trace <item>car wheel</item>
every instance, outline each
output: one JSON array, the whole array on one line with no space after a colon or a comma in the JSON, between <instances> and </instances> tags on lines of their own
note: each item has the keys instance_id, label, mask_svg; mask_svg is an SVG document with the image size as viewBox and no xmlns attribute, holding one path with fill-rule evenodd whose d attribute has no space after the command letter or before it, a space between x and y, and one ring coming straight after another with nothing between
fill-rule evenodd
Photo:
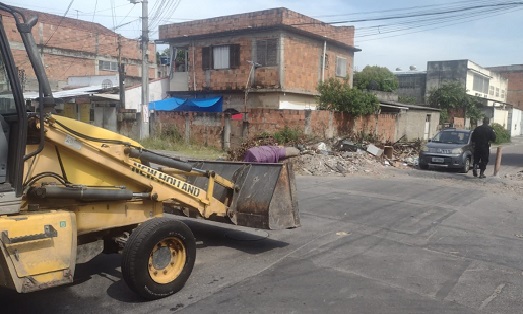
<instances>
[{"instance_id":1,"label":"car wheel","mask_svg":"<svg viewBox=\"0 0 523 314\"><path fill-rule=\"evenodd\" d=\"M182 288L192 272L196 255L196 246L195 239L189 227L182 222L174 219L162 217L148 220L139 225L132 233L124 247L121 267L123 277L129 288L143 298L150 300L162 298L174 294Z\"/></svg>"},{"instance_id":2,"label":"car wheel","mask_svg":"<svg viewBox=\"0 0 523 314\"><path fill-rule=\"evenodd\" d=\"M460 170L461 173L467 173L469 171L471 164L471 158L469 157L467 157L462 168Z\"/></svg>"}]
</instances>

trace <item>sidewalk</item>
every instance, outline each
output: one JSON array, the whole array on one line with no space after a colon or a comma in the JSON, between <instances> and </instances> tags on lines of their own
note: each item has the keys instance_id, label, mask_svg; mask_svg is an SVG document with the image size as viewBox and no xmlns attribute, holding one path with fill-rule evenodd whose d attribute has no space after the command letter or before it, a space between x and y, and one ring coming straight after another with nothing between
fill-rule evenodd
<instances>
[{"instance_id":1,"label":"sidewalk","mask_svg":"<svg viewBox=\"0 0 523 314\"><path fill-rule=\"evenodd\" d=\"M511 177L523 171L523 136L517 136L511 138L511 143L506 143L499 145L494 145L491 147L489 159L489 165L487 169L490 172L488 168L494 169L498 147L501 146L501 154L502 152L501 161L501 166L499 170L498 177L503 178Z\"/></svg>"}]
</instances>

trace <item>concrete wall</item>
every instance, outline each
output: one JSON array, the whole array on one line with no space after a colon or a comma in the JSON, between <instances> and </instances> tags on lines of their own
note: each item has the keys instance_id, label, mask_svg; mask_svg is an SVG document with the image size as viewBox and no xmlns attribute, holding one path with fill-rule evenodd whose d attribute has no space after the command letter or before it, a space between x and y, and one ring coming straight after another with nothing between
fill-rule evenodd
<instances>
[{"instance_id":1,"label":"concrete wall","mask_svg":"<svg viewBox=\"0 0 523 314\"><path fill-rule=\"evenodd\" d=\"M508 130L510 130L509 121L509 110L512 110L507 108L506 109L500 108L494 108L493 115L493 120L492 118L490 122L499 124L506 128Z\"/></svg>"},{"instance_id":2,"label":"concrete wall","mask_svg":"<svg viewBox=\"0 0 523 314\"><path fill-rule=\"evenodd\" d=\"M428 137L429 138L433 137L437 133L439 124L440 113L435 111L415 110L408 110L406 111L402 111L398 116L396 127L396 138L398 139L402 138L407 141L424 140L425 127L427 115L430 115L430 125Z\"/></svg>"},{"instance_id":3,"label":"concrete wall","mask_svg":"<svg viewBox=\"0 0 523 314\"><path fill-rule=\"evenodd\" d=\"M149 101L160 100L168 97L167 92L169 88L169 80L170 79L166 78L150 81L149 88ZM141 85L136 87L128 88L125 92L125 109L132 109L137 111L135 112L141 112Z\"/></svg>"},{"instance_id":4,"label":"concrete wall","mask_svg":"<svg viewBox=\"0 0 523 314\"><path fill-rule=\"evenodd\" d=\"M426 88L427 98L430 91L437 89L444 85L447 82L455 81L459 81L463 86L466 86L467 71L468 65L468 60L451 60L449 61L429 61L427 64L427 84Z\"/></svg>"},{"instance_id":5,"label":"concrete wall","mask_svg":"<svg viewBox=\"0 0 523 314\"><path fill-rule=\"evenodd\" d=\"M408 97L412 97L415 101L415 105L425 105L426 103L425 99L427 84L426 82L427 78L427 72L410 72L408 73L394 73L398 79L399 86L396 92L399 96Z\"/></svg>"},{"instance_id":6,"label":"concrete wall","mask_svg":"<svg viewBox=\"0 0 523 314\"><path fill-rule=\"evenodd\" d=\"M519 136L523 134L523 128L522 130L523 122L523 112L520 110L515 108L509 111L509 129L511 136Z\"/></svg>"}]
</instances>

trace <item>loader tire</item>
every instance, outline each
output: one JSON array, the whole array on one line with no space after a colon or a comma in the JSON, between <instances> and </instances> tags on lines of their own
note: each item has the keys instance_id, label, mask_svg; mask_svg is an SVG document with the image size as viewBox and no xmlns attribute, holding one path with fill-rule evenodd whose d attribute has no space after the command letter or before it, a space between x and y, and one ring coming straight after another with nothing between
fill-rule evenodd
<instances>
[{"instance_id":1,"label":"loader tire","mask_svg":"<svg viewBox=\"0 0 523 314\"><path fill-rule=\"evenodd\" d=\"M189 227L182 222L171 218L162 217L148 220L139 225L131 234L123 250L122 257L122 275L129 288L144 299L153 300L169 296L181 290L191 274L194 265L196 254L196 246L195 239Z\"/></svg>"}]
</instances>

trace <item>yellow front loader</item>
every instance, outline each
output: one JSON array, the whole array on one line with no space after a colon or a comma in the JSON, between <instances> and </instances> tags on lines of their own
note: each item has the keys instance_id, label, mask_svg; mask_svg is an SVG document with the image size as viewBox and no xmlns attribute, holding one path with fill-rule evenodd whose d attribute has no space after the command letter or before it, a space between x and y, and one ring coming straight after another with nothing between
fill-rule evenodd
<instances>
[{"instance_id":1,"label":"yellow front loader","mask_svg":"<svg viewBox=\"0 0 523 314\"><path fill-rule=\"evenodd\" d=\"M22 293L44 289L72 282L76 263L84 262L101 253L122 252L122 276L131 289L146 300L168 296L180 290L191 274L196 255L195 239L189 227L179 220L162 216L165 210L180 215L257 228L274 229L298 227L299 221L294 175L289 164L258 164L202 161L184 162L149 151L133 140L113 132L54 114L55 102L31 33L37 18L28 19L15 9L0 2L0 9L13 15L40 86L39 106L35 112L26 107L4 26L0 24L0 285Z\"/></svg>"}]
</instances>

